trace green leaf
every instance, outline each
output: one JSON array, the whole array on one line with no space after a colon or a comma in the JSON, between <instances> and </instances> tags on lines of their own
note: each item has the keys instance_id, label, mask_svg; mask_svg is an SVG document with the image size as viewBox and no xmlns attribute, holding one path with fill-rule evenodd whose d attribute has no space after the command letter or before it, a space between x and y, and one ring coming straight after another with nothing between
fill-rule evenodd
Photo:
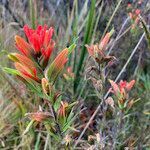
<instances>
[{"instance_id":1,"label":"green leaf","mask_svg":"<svg viewBox=\"0 0 150 150\"><path fill-rule=\"evenodd\" d=\"M61 96L55 101L54 106L54 111L55 109L56 113L61 104L61 100L62 96Z\"/></svg>"},{"instance_id":2,"label":"green leaf","mask_svg":"<svg viewBox=\"0 0 150 150\"><path fill-rule=\"evenodd\" d=\"M20 75L19 71L15 70L17 69L13 69L5 67L4 66L3 71L9 74L16 75Z\"/></svg>"},{"instance_id":3,"label":"green leaf","mask_svg":"<svg viewBox=\"0 0 150 150\"><path fill-rule=\"evenodd\" d=\"M73 106L77 104L79 102L74 102L70 104L69 105L67 108L67 110L70 110Z\"/></svg>"},{"instance_id":4,"label":"green leaf","mask_svg":"<svg viewBox=\"0 0 150 150\"><path fill-rule=\"evenodd\" d=\"M24 136L30 129L34 122L34 120L31 120L30 122L23 133Z\"/></svg>"},{"instance_id":5,"label":"green leaf","mask_svg":"<svg viewBox=\"0 0 150 150\"><path fill-rule=\"evenodd\" d=\"M70 127L71 129L71 126L78 115L79 114L74 115L73 108L70 113L64 126L63 127L63 132L66 132Z\"/></svg>"},{"instance_id":6,"label":"green leaf","mask_svg":"<svg viewBox=\"0 0 150 150\"><path fill-rule=\"evenodd\" d=\"M9 59L15 62L18 62L18 60L16 56L14 55L17 53L10 53L8 56Z\"/></svg>"},{"instance_id":7,"label":"green leaf","mask_svg":"<svg viewBox=\"0 0 150 150\"><path fill-rule=\"evenodd\" d=\"M43 93L41 87L42 86L36 85L33 83L29 81L27 81L26 84L29 89L34 93L36 93L39 97L43 98L47 98Z\"/></svg>"},{"instance_id":8,"label":"green leaf","mask_svg":"<svg viewBox=\"0 0 150 150\"><path fill-rule=\"evenodd\" d=\"M51 126L55 126L53 125L48 124L50 123L44 122L44 125L49 134L57 141L60 141L58 134L53 133L51 130Z\"/></svg>"},{"instance_id":9,"label":"green leaf","mask_svg":"<svg viewBox=\"0 0 150 150\"><path fill-rule=\"evenodd\" d=\"M73 50L75 49L76 45L74 42L68 49L69 50L69 54L72 53Z\"/></svg>"},{"instance_id":10,"label":"green leaf","mask_svg":"<svg viewBox=\"0 0 150 150\"><path fill-rule=\"evenodd\" d=\"M73 110L72 109L67 119L67 123L68 121L69 123L74 116Z\"/></svg>"}]
</instances>

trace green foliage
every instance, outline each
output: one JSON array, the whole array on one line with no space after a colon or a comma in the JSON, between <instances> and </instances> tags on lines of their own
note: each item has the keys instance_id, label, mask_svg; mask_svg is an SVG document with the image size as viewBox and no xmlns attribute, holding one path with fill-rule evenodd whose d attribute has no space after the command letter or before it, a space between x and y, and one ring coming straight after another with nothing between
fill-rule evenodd
<instances>
[{"instance_id":1,"label":"green foliage","mask_svg":"<svg viewBox=\"0 0 150 150\"><path fill-rule=\"evenodd\" d=\"M127 9L127 2L120 0L111 1L95 0L86 0L62 1L50 0L38 1L31 0L22 2L16 1L16 4L8 0L8 8L0 4L3 9L0 10L1 14L0 29L1 29L0 42L0 66L8 66L6 67L1 67L0 74L0 149L42 149L46 150L51 149L72 149L77 142L75 149L133 149L148 149L150 144L149 127L149 113L150 104L149 100L150 94L149 58L149 53L147 45L142 40L138 46L138 49L130 61L130 67L126 67L121 73L119 80L123 79L128 81L134 79L136 80L136 85L129 93L125 94L128 100L121 99L119 103L117 98L109 91L110 85L107 79L115 79L124 65L129 59L131 51L136 47L143 30L138 29L139 23L135 28L136 33L131 34L131 28L130 19ZM47 68L42 68L38 60L42 62L40 57L32 58L40 80L39 83L30 79L22 79L21 82L6 73L19 77L20 72L12 68L12 65L5 56L15 51L13 36L17 34L22 37L22 30L18 25L24 23L30 23L34 30L39 22L54 27L55 31L54 38L56 42L54 53L50 58ZM87 50L84 44L93 44L98 45L108 31L112 26L115 32L106 47L104 54L102 58L108 60L109 54L117 58L113 61L109 63L99 64L96 60L90 57L87 60ZM53 61L60 49L68 47L68 59L67 67L62 69L55 69ZM143 18L147 18L149 9L146 0L141 4L137 1L131 3L131 10L141 9L141 14ZM145 33L148 44L150 44L150 35L149 26L141 17L141 22ZM68 67L71 67L75 75L75 79L68 80L62 75L67 74ZM48 79L42 88L41 81L45 76ZM45 118L40 118L44 112L50 114ZM8 56L12 60L17 61L13 54ZM127 105L129 101L133 102L131 107ZM140 75L137 74L139 70L142 70ZM124 107L128 107L127 111L124 111ZM63 69L64 74L60 75ZM62 63L62 59L60 59L60 64ZM97 57L102 54L101 52ZM35 113L36 115L30 116Z\"/></svg>"},{"instance_id":2,"label":"green foliage","mask_svg":"<svg viewBox=\"0 0 150 150\"><path fill-rule=\"evenodd\" d=\"M19 71L15 70L17 69L13 69L5 67L3 68L4 72L5 72L9 74L16 75L20 75Z\"/></svg>"},{"instance_id":3,"label":"green foliage","mask_svg":"<svg viewBox=\"0 0 150 150\"><path fill-rule=\"evenodd\" d=\"M86 49L85 44L89 44L91 40L93 32L94 25L95 19L95 2L97 1L93 0L91 2L91 4L90 9L88 13L88 19L86 24L85 31L84 39L82 45L81 54L79 60L79 64L78 62L76 73L76 77L74 85L74 90L76 90L78 86L80 79L80 72L82 68L83 63L85 58L86 53Z\"/></svg>"}]
</instances>

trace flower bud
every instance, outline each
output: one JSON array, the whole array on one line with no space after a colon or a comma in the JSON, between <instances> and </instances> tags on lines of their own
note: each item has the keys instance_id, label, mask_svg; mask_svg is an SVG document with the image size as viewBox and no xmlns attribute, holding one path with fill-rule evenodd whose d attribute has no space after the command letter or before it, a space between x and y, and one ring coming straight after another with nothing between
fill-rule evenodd
<instances>
[{"instance_id":1,"label":"flower bud","mask_svg":"<svg viewBox=\"0 0 150 150\"><path fill-rule=\"evenodd\" d=\"M42 82L41 80L42 84L42 87L43 93L47 95L49 92L49 86L48 82L46 78L42 78Z\"/></svg>"}]
</instances>

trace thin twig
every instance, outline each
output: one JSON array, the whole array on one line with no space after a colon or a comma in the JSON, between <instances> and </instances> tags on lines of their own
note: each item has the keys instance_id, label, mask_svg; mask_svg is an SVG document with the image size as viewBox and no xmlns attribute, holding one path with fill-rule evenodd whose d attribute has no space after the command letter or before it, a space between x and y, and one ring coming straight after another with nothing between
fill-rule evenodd
<instances>
[{"instance_id":1,"label":"thin twig","mask_svg":"<svg viewBox=\"0 0 150 150\"><path fill-rule=\"evenodd\" d=\"M117 41L120 39L120 37L122 37L121 35L125 33L122 33L123 30L126 25L128 23L129 17L124 21L123 25L121 26L121 28L115 40L114 40L114 42L113 42L112 46L110 48L107 55L109 55L114 47ZM121 33L122 33L122 34Z\"/></svg>"},{"instance_id":2,"label":"thin twig","mask_svg":"<svg viewBox=\"0 0 150 150\"><path fill-rule=\"evenodd\" d=\"M130 61L137 50L145 35L145 33L143 33L139 41L134 49L131 54L127 61L118 75L115 80L115 82L117 82L121 75L123 73Z\"/></svg>"}]
</instances>

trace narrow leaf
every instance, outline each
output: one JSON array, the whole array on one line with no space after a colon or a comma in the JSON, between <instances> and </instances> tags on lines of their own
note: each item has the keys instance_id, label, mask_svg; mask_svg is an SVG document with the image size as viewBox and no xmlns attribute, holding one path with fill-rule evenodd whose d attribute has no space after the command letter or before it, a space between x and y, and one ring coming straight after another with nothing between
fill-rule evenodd
<instances>
[{"instance_id":1,"label":"narrow leaf","mask_svg":"<svg viewBox=\"0 0 150 150\"><path fill-rule=\"evenodd\" d=\"M19 71L17 71L17 70L5 67L4 66L3 71L9 74L16 75L20 75Z\"/></svg>"}]
</instances>

